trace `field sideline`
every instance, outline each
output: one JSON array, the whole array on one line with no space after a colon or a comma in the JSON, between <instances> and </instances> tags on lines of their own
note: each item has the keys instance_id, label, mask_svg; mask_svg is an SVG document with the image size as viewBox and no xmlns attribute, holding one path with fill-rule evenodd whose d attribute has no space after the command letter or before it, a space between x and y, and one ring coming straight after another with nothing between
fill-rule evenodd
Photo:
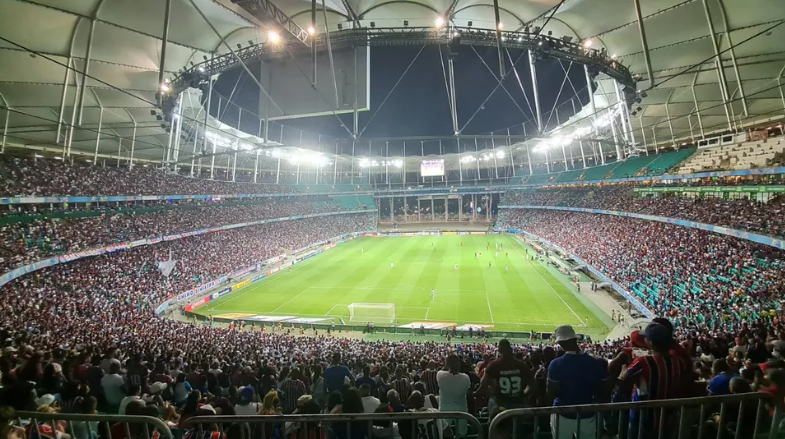
<instances>
[{"instance_id":1,"label":"field sideline","mask_svg":"<svg viewBox=\"0 0 785 439\"><path fill-rule=\"evenodd\" d=\"M348 305L352 303L394 303L397 324L421 322L492 325L495 330L551 332L559 324L573 324L577 331L597 336L607 333L608 329L565 285L538 262L525 260L525 247L511 235L467 235L463 236L387 237L361 238L348 242L275 275L219 299L198 310L203 315L230 315L248 314L333 319L340 324L339 317L349 322ZM499 242L504 249L495 257L495 246ZM435 289L435 299L431 299L430 289ZM482 252L481 258L474 258L475 252Z\"/></svg>"}]
</instances>

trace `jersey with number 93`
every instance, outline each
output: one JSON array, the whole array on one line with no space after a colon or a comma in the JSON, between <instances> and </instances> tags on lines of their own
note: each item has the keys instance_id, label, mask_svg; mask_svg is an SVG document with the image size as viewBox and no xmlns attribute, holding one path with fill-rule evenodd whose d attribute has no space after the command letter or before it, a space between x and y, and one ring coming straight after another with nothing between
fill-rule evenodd
<instances>
[{"instance_id":1,"label":"jersey with number 93","mask_svg":"<svg viewBox=\"0 0 785 439\"><path fill-rule=\"evenodd\" d=\"M494 396L497 405L506 408L516 408L523 407L525 401L524 394L525 389L532 379L532 372L527 364L514 358L500 358L489 363L486 369L486 375L496 382Z\"/></svg>"}]
</instances>

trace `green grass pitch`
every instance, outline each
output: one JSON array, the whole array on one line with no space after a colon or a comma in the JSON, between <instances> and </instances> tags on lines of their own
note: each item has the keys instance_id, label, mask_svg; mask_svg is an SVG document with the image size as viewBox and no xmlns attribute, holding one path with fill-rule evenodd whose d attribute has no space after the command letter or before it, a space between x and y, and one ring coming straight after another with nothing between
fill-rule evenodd
<instances>
[{"instance_id":1,"label":"green grass pitch","mask_svg":"<svg viewBox=\"0 0 785 439\"><path fill-rule=\"evenodd\" d=\"M537 261L526 261L525 248L515 237L504 235L471 235L461 236L373 237L355 239L256 283L245 287L208 304L197 312L206 315L226 315L249 313L261 315L332 318L339 324L341 318L349 322L348 305L352 303L394 303L397 324L416 322L436 322L493 325L493 330L550 332L559 324L571 324L579 331L595 336L604 335L609 329L570 290L567 283L556 278L550 270ZM503 250L495 257L495 243L503 243ZM481 258L475 258L475 252L482 252ZM431 289L435 289L435 298L431 298Z\"/></svg>"}]
</instances>

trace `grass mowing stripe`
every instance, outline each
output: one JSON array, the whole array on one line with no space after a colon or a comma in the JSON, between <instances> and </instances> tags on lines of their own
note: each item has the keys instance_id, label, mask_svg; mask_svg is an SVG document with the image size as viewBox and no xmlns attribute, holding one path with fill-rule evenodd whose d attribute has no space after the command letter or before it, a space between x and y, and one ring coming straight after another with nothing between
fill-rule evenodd
<instances>
[{"instance_id":1,"label":"grass mowing stripe","mask_svg":"<svg viewBox=\"0 0 785 439\"><path fill-rule=\"evenodd\" d=\"M491 235L442 236L438 237L372 237L353 240L257 283L253 284L220 299L199 311L205 314L239 313L333 318L348 317L347 305L353 302L395 303L397 323L403 324L422 321L464 324L485 324L502 331L549 330L561 324L581 322L580 313L589 315L587 307L571 295L564 295L566 287L541 265L527 262L521 250L508 248L512 242L508 237ZM592 319L592 324L583 331L595 338L608 332L600 319ZM496 255L496 244L503 244L505 248ZM435 297L431 300L430 289L435 289Z\"/></svg>"}]
</instances>

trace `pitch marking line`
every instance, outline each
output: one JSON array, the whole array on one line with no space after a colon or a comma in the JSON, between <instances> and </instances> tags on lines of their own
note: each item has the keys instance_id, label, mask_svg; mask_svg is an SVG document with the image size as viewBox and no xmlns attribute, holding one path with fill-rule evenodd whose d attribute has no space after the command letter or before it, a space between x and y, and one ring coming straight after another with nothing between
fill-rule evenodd
<instances>
[{"instance_id":1,"label":"pitch marking line","mask_svg":"<svg viewBox=\"0 0 785 439\"><path fill-rule=\"evenodd\" d=\"M562 302L578 320L581 324L582 327L586 327L586 324L570 306L566 302L556 291L554 287L544 278L536 268L536 267L530 260L527 261L542 280L548 285L551 290ZM520 246L514 245L518 254L522 256L525 261L525 257L520 251ZM516 240L512 236L511 239Z\"/></svg>"},{"instance_id":2,"label":"pitch marking line","mask_svg":"<svg viewBox=\"0 0 785 439\"><path fill-rule=\"evenodd\" d=\"M329 311L324 314L324 316L329 316L330 314L336 307L341 306L345 306L343 305L336 304L332 308L331 307Z\"/></svg>"},{"instance_id":3,"label":"pitch marking line","mask_svg":"<svg viewBox=\"0 0 785 439\"><path fill-rule=\"evenodd\" d=\"M312 287L308 287L296 295L294 296L284 303L277 308L272 311L271 310L271 314L276 312L283 307L293 301L300 296L305 293L312 289Z\"/></svg>"},{"instance_id":4,"label":"pitch marking line","mask_svg":"<svg viewBox=\"0 0 785 439\"><path fill-rule=\"evenodd\" d=\"M491 323L495 323L493 316L492 309L490 304L489 297L487 293L487 291L485 291L485 295L487 304L489 311L491 322Z\"/></svg>"},{"instance_id":5,"label":"pitch marking line","mask_svg":"<svg viewBox=\"0 0 785 439\"><path fill-rule=\"evenodd\" d=\"M426 311L425 318L423 318L427 321L428 320L428 316L430 311L430 307L429 308L428 307Z\"/></svg>"}]
</instances>

